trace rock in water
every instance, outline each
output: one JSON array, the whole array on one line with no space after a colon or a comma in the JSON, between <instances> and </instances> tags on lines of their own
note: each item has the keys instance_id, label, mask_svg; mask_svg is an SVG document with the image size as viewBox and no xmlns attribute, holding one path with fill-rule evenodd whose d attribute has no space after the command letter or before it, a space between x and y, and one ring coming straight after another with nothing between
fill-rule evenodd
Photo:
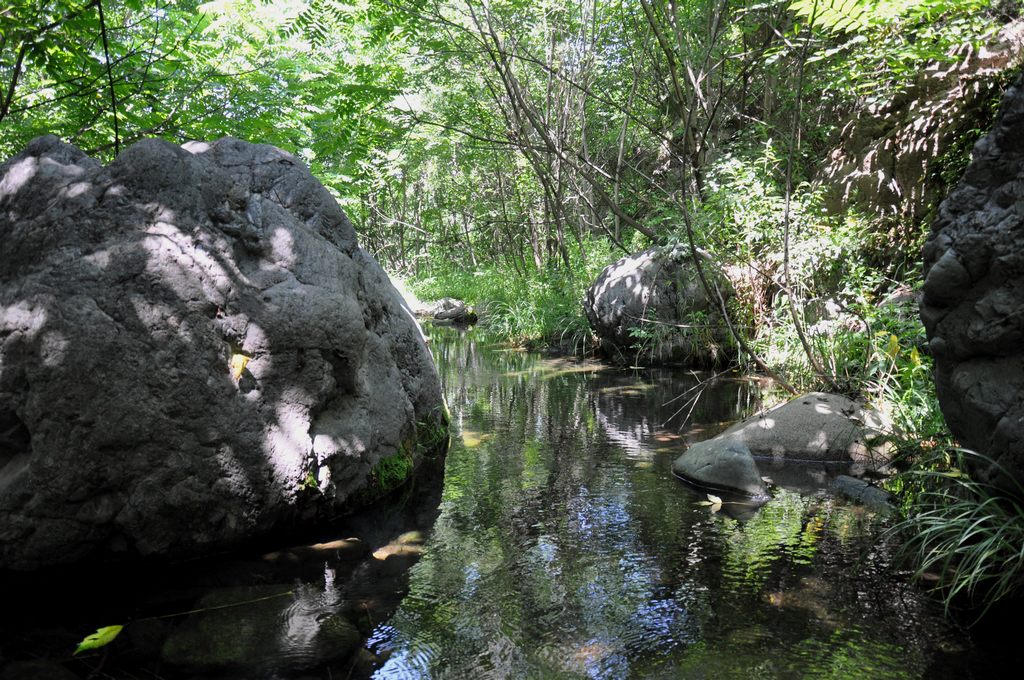
<instances>
[{"instance_id":1,"label":"rock in water","mask_svg":"<svg viewBox=\"0 0 1024 680\"><path fill-rule=\"evenodd\" d=\"M838 475L830 484L831 489L851 499L876 511L887 514L892 513L896 510L896 502L893 496L883 489L873 485L864 480L846 475Z\"/></svg>"},{"instance_id":2,"label":"rock in water","mask_svg":"<svg viewBox=\"0 0 1024 680\"><path fill-rule=\"evenodd\" d=\"M737 439L747 446L754 456L792 462L858 463L872 469L880 469L888 464L893 453L893 447L890 441L891 426L879 412L837 394L810 392L753 416L732 426L715 438Z\"/></svg>"},{"instance_id":3,"label":"rock in water","mask_svg":"<svg viewBox=\"0 0 1024 680\"><path fill-rule=\"evenodd\" d=\"M755 496L766 493L760 476L770 471L770 466L782 466L794 463L853 464L870 469L884 469L894 452L887 434L891 428L880 413L850 400L841 395L814 392L808 393L737 423L715 437L694 444L675 461L673 469L676 474L695 483L713 488L740 492Z\"/></svg>"},{"instance_id":4,"label":"rock in water","mask_svg":"<svg viewBox=\"0 0 1024 680\"><path fill-rule=\"evenodd\" d=\"M472 308L468 307L464 301L446 297L435 303L432 308L431 313L433 319L437 322L444 322L459 325L469 325L474 324L478 321L478 317Z\"/></svg>"},{"instance_id":5,"label":"rock in water","mask_svg":"<svg viewBox=\"0 0 1024 680\"><path fill-rule=\"evenodd\" d=\"M749 449L740 440L730 439L714 439L700 442L692 446L673 463L673 473L693 483L712 489L738 492L755 497L765 496L767 490L760 471Z\"/></svg>"},{"instance_id":6,"label":"rock in water","mask_svg":"<svg viewBox=\"0 0 1024 680\"><path fill-rule=\"evenodd\" d=\"M144 140L123 151L107 168L51 136L40 138L0 167L0 523L0 568L27 569L115 552L143 555L194 555L333 515L379 496L405 479L448 425L437 373L416 322L378 264L358 247L353 228L336 202L297 159L277 148L228 139L179 147L160 140Z\"/></svg>"},{"instance_id":7,"label":"rock in water","mask_svg":"<svg viewBox=\"0 0 1024 680\"><path fill-rule=\"evenodd\" d=\"M583 304L590 325L600 340L603 351L612 358L626 362L645 361L704 366L725 363L736 354L729 332L718 310L718 303L707 296L688 250L681 247L665 248L656 246L643 252L623 258L607 267L587 291ZM702 264L706 276L717 285L726 300L733 295L733 288L714 264L706 260Z\"/></svg>"},{"instance_id":8,"label":"rock in water","mask_svg":"<svg viewBox=\"0 0 1024 680\"><path fill-rule=\"evenodd\" d=\"M994 462L978 471L983 478L1011 488L1024 483L1024 80L1020 80L1006 92L994 129L975 145L972 161L957 186L942 203L924 250L925 279L921 311L935 365L937 393L948 425L963 445L989 457Z\"/></svg>"}]
</instances>

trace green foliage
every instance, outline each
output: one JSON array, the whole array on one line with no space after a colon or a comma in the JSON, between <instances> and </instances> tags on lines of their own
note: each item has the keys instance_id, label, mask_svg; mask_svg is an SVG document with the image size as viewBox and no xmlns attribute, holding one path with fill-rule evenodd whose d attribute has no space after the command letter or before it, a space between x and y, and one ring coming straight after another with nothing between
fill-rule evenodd
<instances>
[{"instance_id":1,"label":"green foliage","mask_svg":"<svg viewBox=\"0 0 1024 680\"><path fill-rule=\"evenodd\" d=\"M970 163L974 146L980 138L992 128L1003 94L1017 76L1011 69L1000 74L987 83L989 93L974 110L965 112L970 124L965 126L963 133L954 140L936 160L931 180L941 186L952 188L960 180Z\"/></svg>"},{"instance_id":2,"label":"green foliage","mask_svg":"<svg viewBox=\"0 0 1024 680\"><path fill-rule=\"evenodd\" d=\"M950 63L955 62L957 49L966 44L976 46L992 27L991 3L986 0L799 0L790 6L801 19L813 20L812 27L823 33L808 63L821 70L816 76L822 79L827 92L864 97L877 102L884 101L901 92L921 74L921 65L929 62Z\"/></svg>"},{"instance_id":3,"label":"green foliage","mask_svg":"<svg viewBox=\"0 0 1024 680\"><path fill-rule=\"evenodd\" d=\"M417 295L424 299L436 299L447 296L459 298L481 311L481 328L493 335L522 345L538 341L560 344L583 351L590 341L590 329L582 310L581 301L586 289L602 269L615 258L611 250L599 242L591 241L586 244L587 258L583 263L582 250L578 247L571 251L571 261L581 272L568 272L553 263L540 270L530 269L524 274L493 265L470 269L453 262L450 267L435 267L434 275L411 282Z\"/></svg>"},{"instance_id":4,"label":"green foliage","mask_svg":"<svg viewBox=\"0 0 1024 680\"><path fill-rule=\"evenodd\" d=\"M893 428L893 442L899 449L914 450L924 441L932 442L947 436L932 377L932 359L924 352L925 332L917 313L914 291L907 291L902 302L881 302L876 300L870 290L860 290L829 319L818 321L805 313L806 325L805 332L815 352L834 381L847 393L868 399L891 420ZM776 311L773 322L757 340L757 345L774 365L785 367L788 374L804 389L822 388L797 340L792 318L787 307Z\"/></svg>"},{"instance_id":5,"label":"green foliage","mask_svg":"<svg viewBox=\"0 0 1024 680\"><path fill-rule=\"evenodd\" d=\"M933 365L932 358L922 351L926 344L925 332L917 313L916 305L912 300L896 304L883 305L875 308L869 320L874 331L870 339L864 372L860 377L866 393L878 404L882 406L892 420L896 431L912 441L930 440L944 435L946 428L939 405L932 376Z\"/></svg>"},{"instance_id":6,"label":"green foliage","mask_svg":"<svg viewBox=\"0 0 1024 680\"><path fill-rule=\"evenodd\" d=\"M76 655L82 652L95 650L106 646L113 642L123 629L123 625L116 625L99 628L96 632L85 637L78 645L74 653Z\"/></svg>"},{"instance_id":7,"label":"green foliage","mask_svg":"<svg viewBox=\"0 0 1024 680\"><path fill-rule=\"evenodd\" d=\"M757 256L766 251L779 249L782 242L782 230L785 201L781 184L782 170L778 149L773 140L753 140L724 155L709 167L707 175L707 195L701 206L698 222L703 242L718 245L720 249L731 246L738 249L737 257Z\"/></svg>"},{"instance_id":8,"label":"green foliage","mask_svg":"<svg viewBox=\"0 0 1024 680\"><path fill-rule=\"evenodd\" d=\"M381 458L371 469L370 474L372 483L381 496L394 490L406 482L413 469L413 457L405 452Z\"/></svg>"},{"instance_id":9,"label":"green foliage","mask_svg":"<svg viewBox=\"0 0 1024 680\"><path fill-rule=\"evenodd\" d=\"M819 190L805 183L797 187L790 199L789 280L797 300L801 326L818 361L844 392L868 397L889 414L905 437L927 439L943 428L931 378L931 359L921 352L926 341L911 290L906 290L901 303L884 303L880 293L894 286L873 265L872 221L851 210L839 215L825 212ZM769 364L779 369L801 388L823 387L800 343L784 285L784 249L785 193L780 185L779 154L772 143L751 143L723 156L709 169L706 196L696 220L698 234L720 263L739 265L750 263L755 274L748 282L739 281L733 306L734 318Z\"/></svg>"},{"instance_id":10,"label":"green foliage","mask_svg":"<svg viewBox=\"0 0 1024 680\"><path fill-rule=\"evenodd\" d=\"M916 462L915 466L901 476L905 494L912 499L908 517L891 530L904 540L900 554L914 567L917 577L932 577L947 609L960 602L979 607L982 616L995 602L1024 593L1024 488L1018 482L1010 481L1010 492L973 478L968 470L981 467L1002 470L997 464L980 454L962 449L939 447ZM1003 472L1004 480L1014 479Z\"/></svg>"},{"instance_id":11,"label":"green foliage","mask_svg":"<svg viewBox=\"0 0 1024 680\"><path fill-rule=\"evenodd\" d=\"M408 442L405 447L405 452L415 454L412 450L414 446L416 451L425 457L433 457L443 454L447 449L450 436L451 415L445 402L438 413L432 414L416 423L415 430L415 442Z\"/></svg>"},{"instance_id":12,"label":"green foliage","mask_svg":"<svg viewBox=\"0 0 1024 680\"><path fill-rule=\"evenodd\" d=\"M899 20L919 21L923 19L932 19L948 12L975 12L987 8L989 3L983 0L796 0L790 7L798 16L811 22L813 26L834 33L845 33L862 32L874 27L884 26Z\"/></svg>"},{"instance_id":13,"label":"green foliage","mask_svg":"<svg viewBox=\"0 0 1024 680\"><path fill-rule=\"evenodd\" d=\"M315 471L311 470L307 472L305 477L300 481L299 486L300 491L315 491L319 490L319 483Z\"/></svg>"},{"instance_id":14,"label":"green foliage","mask_svg":"<svg viewBox=\"0 0 1024 680\"><path fill-rule=\"evenodd\" d=\"M629 329L629 334L632 341L631 349L636 355L636 363L655 362L672 358L665 352L665 348L669 346L682 335L686 335L686 330L654 320L643 320L640 324ZM700 323L699 319L686 318L679 321L696 326Z\"/></svg>"},{"instance_id":15,"label":"green foliage","mask_svg":"<svg viewBox=\"0 0 1024 680\"><path fill-rule=\"evenodd\" d=\"M121 145L145 136L159 136L178 142L230 135L279 146L302 157L325 182L343 195L357 196L364 174L362 166L372 151L398 135L398 124L387 112L388 105L402 89L406 63L395 55L405 50L406 40L369 0L346 4L344 14L327 13L341 3L292 0L272 4L258 0L219 0L203 3L193 0L178 3L104 2ZM100 31L95 3L61 2L25 3L0 15L4 39L0 44L0 90L11 96L0 131L0 153L8 157L33 137L51 132L105 159L114 151L114 117L102 51L95 48ZM331 27L329 34L318 31L311 15L326 12ZM21 70L11 67L24 50Z\"/></svg>"}]
</instances>

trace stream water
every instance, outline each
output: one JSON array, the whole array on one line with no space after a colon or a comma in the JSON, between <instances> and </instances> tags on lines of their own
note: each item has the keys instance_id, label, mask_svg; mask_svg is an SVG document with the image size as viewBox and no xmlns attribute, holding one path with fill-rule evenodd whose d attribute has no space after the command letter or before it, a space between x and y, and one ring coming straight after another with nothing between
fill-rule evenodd
<instances>
[{"instance_id":1,"label":"stream water","mask_svg":"<svg viewBox=\"0 0 1024 680\"><path fill-rule=\"evenodd\" d=\"M191 565L95 585L4 584L5 617L0 627L0 678L356 678L944 678L997 677L1006 657L976 646L966 632L946 622L939 608L890 564L891 547L880 538L888 520L817 489L813 469L799 488L779 488L765 504L703 504L706 494L671 476L671 463L688 442L707 437L758 408L758 383L736 378L713 379L679 370L619 369L598 363L525 354L475 340L474 333L438 327L429 331L454 423L442 484L423 484L387 509L355 518L320 545ZM128 623L118 640L103 652L69 655L84 633L115 623Z\"/></svg>"},{"instance_id":2,"label":"stream water","mask_svg":"<svg viewBox=\"0 0 1024 680\"><path fill-rule=\"evenodd\" d=\"M890 568L890 547L879 541L887 520L834 497L813 485L814 471L795 476L805 481L799 490L778 489L765 505L726 504L716 511L705 504L706 494L672 477L671 464L689 441L705 438L757 408L760 398L755 382L723 378L701 385L701 376L678 370L621 370L597 363L542 358L485 345L449 330L434 329L432 342L457 430L448 458L440 513L421 561L412 568L409 592L390 621L376 628L369 646L387 659L377 678L633 678L964 678L984 664L961 632L953 629L931 602Z\"/></svg>"}]
</instances>

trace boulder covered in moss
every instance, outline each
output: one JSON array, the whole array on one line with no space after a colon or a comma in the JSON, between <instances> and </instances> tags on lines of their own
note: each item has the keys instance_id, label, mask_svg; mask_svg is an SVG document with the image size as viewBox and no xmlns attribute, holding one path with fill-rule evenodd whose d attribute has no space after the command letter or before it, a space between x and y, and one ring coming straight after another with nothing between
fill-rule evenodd
<instances>
[{"instance_id":1,"label":"boulder covered in moss","mask_svg":"<svg viewBox=\"0 0 1024 680\"><path fill-rule=\"evenodd\" d=\"M198 555L333 517L399 486L445 438L446 415L436 370L414 317L375 260L359 247L352 226L332 196L295 157L277 148L230 139L178 146L159 140L144 140L128 148L106 167L52 136L38 139L0 167L0 477L0 568L28 569L92 557Z\"/></svg>"}]
</instances>

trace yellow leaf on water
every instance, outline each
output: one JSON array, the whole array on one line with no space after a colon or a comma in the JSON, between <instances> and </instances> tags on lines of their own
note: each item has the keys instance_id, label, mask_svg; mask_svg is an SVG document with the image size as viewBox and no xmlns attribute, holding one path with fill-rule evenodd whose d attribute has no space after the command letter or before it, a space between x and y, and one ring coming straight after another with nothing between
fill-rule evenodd
<instances>
[{"instance_id":1,"label":"yellow leaf on water","mask_svg":"<svg viewBox=\"0 0 1024 680\"><path fill-rule=\"evenodd\" d=\"M487 433L466 429L461 432L464 446L467 448L475 448L492 438L491 433Z\"/></svg>"},{"instance_id":2,"label":"yellow leaf on water","mask_svg":"<svg viewBox=\"0 0 1024 680\"><path fill-rule=\"evenodd\" d=\"M243 354L237 353L232 355L230 362L230 369L233 379L239 380L242 374L251 358Z\"/></svg>"},{"instance_id":3,"label":"yellow leaf on water","mask_svg":"<svg viewBox=\"0 0 1024 680\"><path fill-rule=\"evenodd\" d=\"M721 498L715 495L711 494L707 494L707 499L713 504L721 505L723 502Z\"/></svg>"}]
</instances>

